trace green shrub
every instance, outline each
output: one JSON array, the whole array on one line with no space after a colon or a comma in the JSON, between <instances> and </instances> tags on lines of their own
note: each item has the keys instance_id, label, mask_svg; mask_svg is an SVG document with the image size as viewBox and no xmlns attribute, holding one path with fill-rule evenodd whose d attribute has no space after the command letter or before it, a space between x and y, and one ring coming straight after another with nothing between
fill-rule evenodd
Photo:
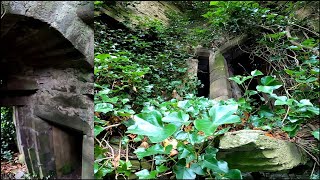
<instances>
[{"instance_id":1,"label":"green shrub","mask_svg":"<svg viewBox=\"0 0 320 180\"><path fill-rule=\"evenodd\" d=\"M16 140L15 132L15 128L12 115L13 115L13 109L10 107L1 107L1 160L12 160L12 157L13 153L17 151Z\"/></svg>"}]
</instances>

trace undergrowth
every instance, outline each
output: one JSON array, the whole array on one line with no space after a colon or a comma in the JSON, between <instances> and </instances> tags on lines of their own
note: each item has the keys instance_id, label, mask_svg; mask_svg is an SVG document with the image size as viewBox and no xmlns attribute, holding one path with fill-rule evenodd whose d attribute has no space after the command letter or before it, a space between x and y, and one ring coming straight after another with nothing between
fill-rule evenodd
<instances>
[{"instance_id":1,"label":"undergrowth","mask_svg":"<svg viewBox=\"0 0 320 180\"><path fill-rule=\"evenodd\" d=\"M141 19L140 25L134 29L128 29L112 26L100 19L95 22L95 159L94 170L96 178L111 177L123 177L147 179L176 177L178 179L193 179L197 177L237 179L241 179L241 172L237 169L230 169L225 161L215 158L219 150L215 145L217 137L229 131L244 129L258 129L266 131L274 137L280 134L283 139L298 143L301 138L298 134L302 127L318 122L319 114L319 32L310 26L310 20L298 18L295 12L308 4L304 2L278 2L232 1L194 2L183 4L184 0L175 4L183 9L183 13L167 12L171 24L167 27L156 20ZM210 48L218 48L229 39L247 33L251 44L238 46L252 57L259 57L264 65L260 69L228 78L240 86L244 91L241 98L217 102L203 97L195 97L196 91L200 84L196 78L191 79L187 72L186 59L190 58L196 46L200 45ZM311 144L299 145L313 157L315 165L319 166L318 147ZM311 133L315 139L319 140L319 129L313 129ZM254 78L259 84L252 89L248 88ZM104 2L100 1L95 5L104 6ZM319 9L311 9L312 13L318 13ZM318 18L312 14L308 17ZM316 177L313 172L310 177ZM199 16L196 12L203 12Z\"/></svg>"}]
</instances>

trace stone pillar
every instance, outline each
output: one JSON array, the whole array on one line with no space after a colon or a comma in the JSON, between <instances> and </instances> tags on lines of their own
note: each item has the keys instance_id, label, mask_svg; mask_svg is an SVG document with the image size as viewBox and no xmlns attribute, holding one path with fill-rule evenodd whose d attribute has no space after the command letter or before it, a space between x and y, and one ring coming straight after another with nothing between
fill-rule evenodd
<instances>
[{"instance_id":1,"label":"stone pillar","mask_svg":"<svg viewBox=\"0 0 320 180\"><path fill-rule=\"evenodd\" d=\"M229 99L232 95L232 93L230 85L228 78L229 77L227 64L225 59L219 50L214 53L211 53L209 58L209 62L210 82L210 92L209 97L210 99L219 100L225 100Z\"/></svg>"},{"instance_id":2,"label":"stone pillar","mask_svg":"<svg viewBox=\"0 0 320 180\"><path fill-rule=\"evenodd\" d=\"M53 152L52 139L52 130L51 125L37 117L33 116L32 111L32 106L27 105L25 106L20 106L15 108L17 136L19 149L23 153L27 167L28 167L29 173L38 174L40 178L47 176L51 172L55 172L55 161Z\"/></svg>"},{"instance_id":3,"label":"stone pillar","mask_svg":"<svg viewBox=\"0 0 320 180\"><path fill-rule=\"evenodd\" d=\"M94 140L92 136L85 135L83 136L82 159L82 176L81 174L82 179L94 179Z\"/></svg>"},{"instance_id":4,"label":"stone pillar","mask_svg":"<svg viewBox=\"0 0 320 180\"><path fill-rule=\"evenodd\" d=\"M187 69L188 76L192 78L192 77L196 77L197 76L198 68L198 59L191 59L193 58L187 60L188 70Z\"/></svg>"}]
</instances>

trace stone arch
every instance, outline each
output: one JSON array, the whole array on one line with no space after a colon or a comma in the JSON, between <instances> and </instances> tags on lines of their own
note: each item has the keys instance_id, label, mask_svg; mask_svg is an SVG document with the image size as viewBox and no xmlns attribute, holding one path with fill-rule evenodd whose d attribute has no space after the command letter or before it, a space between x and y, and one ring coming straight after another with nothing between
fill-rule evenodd
<instances>
[{"instance_id":1,"label":"stone arch","mask_svg":"<svg viewBox=\"0 0 320 180\"><path fill-rule=\"evenodd\" d=\"M90 2L82 2L76 1L68 2L32 1L12 2L6 1L2 3L6 11L1 20L1 37L0 85L0 106L15 106L14 113L19 150L23 154L29 173L35 173L42 177L48 176L52 171L60 177L71 172L76 165L81 165L79 172L76 177L93 178L93 73L93 31L87 21L82 18L89 15L84 13ZM79 17L77 12L79 9L83 10Z\"/></svg>"}]
</instances>

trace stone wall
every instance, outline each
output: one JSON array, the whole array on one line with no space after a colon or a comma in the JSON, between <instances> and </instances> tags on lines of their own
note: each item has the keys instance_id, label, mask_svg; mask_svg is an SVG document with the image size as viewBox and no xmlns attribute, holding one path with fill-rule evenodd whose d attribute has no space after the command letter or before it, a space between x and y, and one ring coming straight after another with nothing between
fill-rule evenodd
<instances>
[{"instance_id":1,"label":"stone wall","mask_svg":"<svg viewBox=\"0 0 320 180\"><path fill-rule=\"evenodd\" d=\"M67 1L3 1L5 13L1 20L1 35L0 88L0 106L14 106L14 115L19 149L25 159L29 173L37 174L42 178L52 173L61 178L80 169L79 173L71 178L77 178L92 179L94 158L93 149L94 144L93 137L93 60L93 2Z\"/></svg>"},{"instance_id":2,"label":"stone wall","mask_svg":"<svg viewBox=\"0 0 320 180\"><path fill-rule=\"evenodd\" d=\"M100 8L99 11L95 11L96 15L106 14L114 19L119 22L124 22L126 21L130 23L124 23L127 25L132 28L139 24L139 17L142 22L146 19L144 18L151 19L155 19L160 21L165 24L169 23L168 22L168 19L166 15L166 11L171 11L180 12L180 10L176 7L168 2L162 1L128 1L124 2L116 1L110 5L106 6Z\"/></svg>"}]
</instances>

